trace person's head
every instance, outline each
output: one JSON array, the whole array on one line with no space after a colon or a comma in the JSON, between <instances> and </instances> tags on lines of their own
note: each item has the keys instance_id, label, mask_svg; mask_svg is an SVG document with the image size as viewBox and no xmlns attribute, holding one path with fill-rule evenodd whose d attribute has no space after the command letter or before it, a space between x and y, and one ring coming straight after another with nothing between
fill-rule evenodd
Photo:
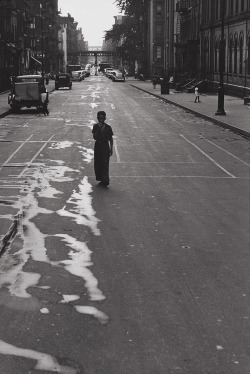
<instances>
[{"instance_id":1,"label":"person's head","mask_svg":"<svg viewBox=\"0 0 250 374\"><path fill-rule=\"evenodd\" d=\"M105 121L106 117L106 115L105 111L99 111L97 114L97 118L99 122L103 123Z\"/></svg>"}]
</instances>

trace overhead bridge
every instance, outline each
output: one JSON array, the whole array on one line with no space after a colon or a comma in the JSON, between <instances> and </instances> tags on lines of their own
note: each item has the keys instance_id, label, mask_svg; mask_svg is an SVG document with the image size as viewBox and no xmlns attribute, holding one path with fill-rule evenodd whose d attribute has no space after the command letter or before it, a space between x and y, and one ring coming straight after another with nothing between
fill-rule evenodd
<instances>
[{"instance_id":1,"label":"overhead bridge","mask_svg":"<svg viewBox=\"0 0 250 374\"><path fill-rule=\"evenodd\" d=\"M110 51L92 50L88 50L84 51L80 51L72 52L68 52L68 56L102 56L120 56L118 55L120 54L115 51Z\"/></svg>"}]
</instances>

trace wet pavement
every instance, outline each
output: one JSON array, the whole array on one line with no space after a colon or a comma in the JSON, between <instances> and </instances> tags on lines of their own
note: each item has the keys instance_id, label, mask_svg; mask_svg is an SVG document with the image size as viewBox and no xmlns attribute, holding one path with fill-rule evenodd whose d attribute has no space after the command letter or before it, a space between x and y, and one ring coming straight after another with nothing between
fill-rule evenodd
<instances>
[{"instance_id":1,"label":"wet pavement","mask_svg":"<svg viewBox=\"0 0 250 374\"><path fill-rule=\"evenodd\" d=\"M4 241L9 248L1 255L0 278L0 298L2 323L0 346L0 373L17 374L54 371L64 374L116 373L161 374L174 372L207 374L207 366L214 374L222 373L247 374L249 368L246 351L249 341L246 325L249 300L247 289L249 277L248 260L248 234L249 210L247 204L249 193L249 143L246 139L176 107L130 86L138 82L112 83L104 77L92 78L86 84L77 82L72 90L56 91L51 96L49 117L37 116L35 111L10 115L1 119L0 146L1 164L0 234L7 231L13 222ZM103 188L95 180L93 168L93 141L91 132L98 108L107 110L109 122L114 130L114 154L111 160L111 187ZM1 221L8 225L5 231Z\"/></svg>"},{"instance_id":2,"label":"wet pavement","mask_svg":"<svg viewBox=\"0 0 250 374\"><path fill-rule=\"evenodd\" d=\"M161 94L161 88L158 84L155 89L150 81L141 82L132 78L128 78L125 84L129 84L135 88L141 90L162 100L184 109L202 118L209 120L218 125L233 131L246 137L250 138L250 123L249 119L250 111L250 104L244 105L244 99L225 95L224 100L225 116L219 116L215 114L218 106L218 96L215 94L201 94L200 98L201 102L197 103L193 102L195 98L194 93L188 93L176 91L175 89L170 89L168 94ZM7 226L7 222L1 225L0 234L0 253L3 251L5 246L11 241L13 233L15 233L18 219L14 219L11 227ZM5 116L10 112L10 108L8 104L8 91L0 94L0 118ZM48 93L54 91L54 80L51 80L47 86ZM8 209L7 205L5 208Z\"/></svg>"}]
</instances>

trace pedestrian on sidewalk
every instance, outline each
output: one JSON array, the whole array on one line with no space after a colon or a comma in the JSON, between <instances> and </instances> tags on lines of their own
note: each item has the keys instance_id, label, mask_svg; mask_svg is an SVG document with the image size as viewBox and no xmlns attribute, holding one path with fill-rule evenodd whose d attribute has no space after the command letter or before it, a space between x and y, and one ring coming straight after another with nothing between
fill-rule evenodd
<instances>
[{"instance_id":1,"label":"pedestrian on sidewalk","mask_svg":"<svg viewBox=\"0 0 250 374\"><path fill-rule=\"evenodd\" d=\"M156 88L157 80L157 76L155 73L152 80L153 86L154 90Z\"/></svg>"},{"instance_id":2,"label":"pedestrian on sidewalk","mask_svg":"<svg viewBox=\"0 0 250 374\"><path fill-rule=\"evenodd\" d=\"M199 92L198 87L195 87L195 102L194 100L195 103L200 102L200 97L199 99L200 95Z\"/></svg>"},{"instance_id":3,"label":"pedestrian on sidewalk","mask_svg":"<svg viewBox=\"0 0 250 374\"><path fill-rule=\"evenodd\" d=\"M113 132L111 126L105 123L106 117L106 113L103 111L99 111L97 114L98 123L94 124L92 132L95 140L94 153L94 167L96 179L101 185L108 186L110 181L109 178L109 163L110 157L113 153Z\"/></svg>"}]
</instances>

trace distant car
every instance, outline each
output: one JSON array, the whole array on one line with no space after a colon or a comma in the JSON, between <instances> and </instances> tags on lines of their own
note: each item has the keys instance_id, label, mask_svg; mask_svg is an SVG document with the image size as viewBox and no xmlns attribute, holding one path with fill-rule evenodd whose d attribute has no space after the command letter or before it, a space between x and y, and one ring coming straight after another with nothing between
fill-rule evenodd
<instances>
[{"instance_id":1,"label":"distant car","mask_svg":"<svg viewBox=\"0 0 250 374\"><path fill-rule=\"evenodd\" d=\"M12 77L11 91L8 96L8 103L13 110L16 111L20 110L23 107L31 108L32 107L40 107L44 103L48 104L49 100L48 99L48 93L45 86L44 82L44 78L40 75L24 75L20 76Z\"/></svg>"},{"instance_id":2,"label":"distant car","mask_svg":"<svg viewBox=\"0 0 250 374\"><path fill-rule=\"evenodd\" d=\"M85 78L90 76L91 72L91 70L89 69L84 68L82 71L84 75Z\"/></svg>"},{"instance_id":3,"label":"distant car","mask_svg":"<svg viewBox=\"0 0 250 374\"><path fill-rule=\"evenodd\" d=\"M82 71L81 69L81 74L84 80L88 75L87 72L84 68Z\"/></svg>"},{"instance_id":4,"label":"distant car","mask_svg":"<svg viewBox=\"0 0 250 374\"><path fill-rule=\"evenodd\" d=\"M111 78L113 82L117 82L118 81L124 82L125 81L125 77L123 73L121 71L117 70L116 70L112 72Z\"/></svg>"},{"instance_id":5,"label":"distant car","mask_svg":"<svg viewBox=\"0 0 250 374\"><path fill-rule=\"evenodd\" d=\"M91 73L91 64L86 64L86 65L84 69L85 72L87 77L89 77Z\"/></svg>"},{"instance_id":6,"label":"distant car","mask_svg":"<svg viewBox=\"0 0 250 374\"><path fill-rule=\"evenodd\" d=\"M72 71L71 73L72 81L77 81L81 82L84 78L84 77L81 70L77 71Z\"/></svg>"},{"instance_id":7,"label":"distant car","mask_svg":"<svg viewBox=\"0 0 250 374\"><path fill-rule=\"evenodd\" d=\"M55 75L55 89L58 90L60 88L68 87L70 90L72 87L72 82L70 74L66 73L59 73Z\"/></svg>"},{"instance_id":8,"label":"distant car","mask_svg":"<svg viewBox=\"0 0 250 374\"><path fill-rule=\"evenodd\" d=\"M109 73L115 70L113 69L115 68L106 68L104 71L105 75L108 77L109 77Z\"/></svg>"},{"instance_id":9,"label":"distant car","mask_svg":"<svg viewBox=\"0 0 250 374\"><path fill-rule=\"evenodd\" d=\"M114 75L115 71L113 68L112 70L108 70L106 74L106 76L110 79L112 79L113 75Z\"/></svg>"}]
</instances>

